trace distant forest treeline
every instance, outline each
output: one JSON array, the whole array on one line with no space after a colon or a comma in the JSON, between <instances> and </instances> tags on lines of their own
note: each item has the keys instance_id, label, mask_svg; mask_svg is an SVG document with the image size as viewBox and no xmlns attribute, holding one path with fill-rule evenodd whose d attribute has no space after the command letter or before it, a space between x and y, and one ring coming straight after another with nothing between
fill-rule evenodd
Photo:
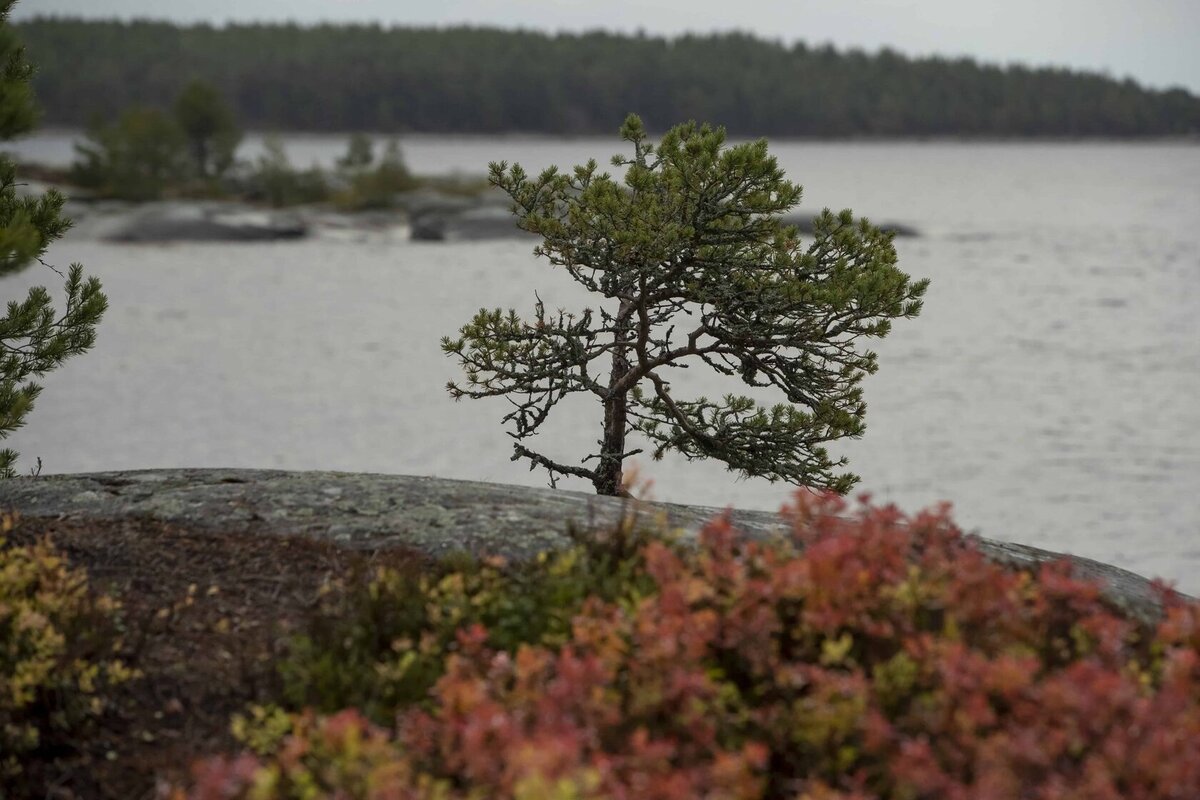
<instances>
[{"instance_id":1,"label":"distant forest treeline","mask_svg":"<svg viewBox=\"0 0 1200 800\"><path fill-rule=\"evenodd\" d=\"M38 19L15 26L39 69L34 82L48 124L79 126L134 104L166 107L188 81L201 77L224 92L243 126L260 129L470 132L612 133L629 111L640 113L653 130L692 118L722 124L734 135L821 136L1149 136L1200 134L1200 99L1183 90L1150 91L1128 81L1065 70L981 65L969 59L909 58L885 50L877 54L778 43L739 33L665 38L597 33L552 35L481 28L415 29L350 26L238 25L221 28L153 23Z\"/></svg>"}]
</instances>

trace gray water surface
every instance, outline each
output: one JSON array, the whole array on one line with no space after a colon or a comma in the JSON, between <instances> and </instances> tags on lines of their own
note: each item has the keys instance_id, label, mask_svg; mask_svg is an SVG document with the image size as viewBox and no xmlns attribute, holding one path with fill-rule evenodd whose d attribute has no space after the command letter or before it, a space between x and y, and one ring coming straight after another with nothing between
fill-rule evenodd
<instances>
[{"instance_id":1,"label":"gray water surface","mask_svg":"<svg viewBox=\"0 0 1200 800\"><path fill-rule=\"evenodd\" d=\"M961 524L991 537L1076 553L1175 581L1187 593L1200 591L1200 146L1158 144L782 143L771 146L789 175L806 187L804 209L849 205L862 214L914 224L925 236L897 241L904 270L933 280L921 318L900 322L879 346L881 370L866 381L868 433L842 446L867 493L911 510L949 499ZM222 466L393 472L540 485L545 477L509 461L510 443L499 423L505 402L450 401L442 387L459 372L438 346L482 305L530 310L536 288L549 306L580 307L591 301L570 279L531 257L532 240L429 245L376 237L246 245L120 246L76 236L53 247L49 260L60 267L77 260L101 278L112 303L95 350L45 377L45 391L27 426L10 440L27 466L40 456L47 472L180 466ZM405 154L419 171L482 171L485 158L516 159L535 169L554 159L566 167L593 155L602 162L617 149L615 140L505 139L405 140ZM774 509L788 498L787 487L734 477L717 465L669 460L641 465L657 500ZM538 445L564 460L588 450L600 432L599 410L586 402L564 406ZM3 300L17 298L30 284L59 284L59 276L37 266L0 282ZM714 394L738 390L740 384L690 370L691 389ZM345 143L326 138L325 150L335 155Z\"/></svg>"}]
</instances>

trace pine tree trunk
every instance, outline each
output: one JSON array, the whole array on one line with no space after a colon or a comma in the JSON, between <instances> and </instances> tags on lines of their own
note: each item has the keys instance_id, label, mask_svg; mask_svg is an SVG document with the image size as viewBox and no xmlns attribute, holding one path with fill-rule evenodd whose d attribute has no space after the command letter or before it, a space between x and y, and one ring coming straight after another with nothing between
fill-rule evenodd
<instances>
[{"instance_id":1,"label":"pine tree trunk","mask_svg":"<svg viewBox=\"0 0 1200 800\"><path fill-rule=\"evenodd\" d=\"M599 461L594 482L597 494L613 496L623 495L623 474L622 467L627 425L627 392L616 393L611 391L629 371L630 365L628 358L629 342L632 330L628 323L633 309L632 305L623 300L617 318L616 345L613 350L609 387L611 393L604 401L604 422Z\"/></svg>"},{"instance_id":2,"label":"pine tree trunk","mask_svg":"<svg viewBox=\"0 0 1200 800\"><path fill-rule=\"evenodd\" d=\"M594 483L597 494L614 496L622 494L622 482L623 476L621 455L624 451L625 429L627 417L625 393L608 398L604 403L605 414L603 436L601 443L601 453ZM614 369L616 365L616 356L614 356Z\"/></svg>"}]
</instances>

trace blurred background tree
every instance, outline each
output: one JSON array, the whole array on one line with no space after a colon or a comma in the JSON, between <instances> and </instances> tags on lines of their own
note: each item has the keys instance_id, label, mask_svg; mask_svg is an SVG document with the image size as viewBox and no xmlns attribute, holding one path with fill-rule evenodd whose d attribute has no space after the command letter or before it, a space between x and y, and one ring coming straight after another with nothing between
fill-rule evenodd
<instances>
[{"instance_id":1,"label":"blurred background tree","mask_svg":"<svg viewBox=\"0 0 1200 800\"><path fill-rule=\"evenodd\" d=\"M5 315L0 320L0 440L22 426L42 388L29 379L43 375L70 357L90 349L95 342L95 329L108 304L97 278L83 276L82 266L73 263L65 280L65 309L56 311L48 291L43 287L32 287L23 301L8 301ZM15 165L8 157L0 155L0 276L11 274L42 260L48 246L68 229L71 221L61 215L65 197L53 190L31 196L19 196ZM16 0L0 0L0 140L8 140L33 128L37 116L29 81L34 71L8 21ZM18 454L8 448L0 452L0 477L12 477Z\"/></svg>"},{"instance_id":2,"label":"blurred background tree","mask_svg":"<svg viewBox=\"0 0 1200 800\"><path fill-rule=\"evenodd\" d=\"M157 108L136 106L126 109L112 123L96 117L85 133L85 140L76 145L77 158L66 179L97 196L139 202L171 197L235 197L279 207L331 201L339 209L351 212L395 207L397 194L417 187L421 182L409 172L397 141L391 140L378 158L370 135L353 133L334 173L327 172L316 166L299 170L292 164L279 137L270 135L263 140L263 152L252 162L237 162L236 154L243 135L225 99L209 84L194 80L176 99L171 114Z\"/></svg>"},{"instance_id":3,"label":"blurred background tree","mask_svg":"<svg viewBox=\"0 0 1200 800\"><path fill-rule=\"evenodd\" d=\"M223 97L212 85L200 80L193 80L184 89L175 102L175 117L186 139L196 173L201 179L220 178L233 165L237 148L242 139L242 133L237 124L233 113Z\"/></svg>"},{"instance_id":4,"label":"blurred background tree","mask_svg":"<svg viewBox=\"0 0 1200 800\"><path fill-rule=\"evenodd\" d=\"M301 171L294 168L279 137L267 136L263 143L264 151L255 164L249 181L248 198L277 208L308 203L322 202L328 198L330 191L326 176L316 167Z\"/></svg>"},{"instance_id":5,"label":"blurred background tree","mask_svg":"<svg viewBox=\"0 0 1200 800\"><path fill-rule=\"evenodd\" d=\"M346 154L337 163L347 185L333 196L333 202L340 209L346 211L359 211L390 208L396 205L396 194L418 187L419 182L409 171L403 159L399 143L395 140L389 141L377 163L374 156L374 144L370 138L362 134L356 134L351 137Z\"/></svg>"},{"instance_id":6,"label":"blurred background tree","mask_svg":"<svg viewBox=\"0 0 1200 800\"><path fill-rule=\"evenodd\" d=\"M169 192L197 195L222 194L220 183L233 166L242 134L228 105L216 89L201 81L192 81L176 98L172 113L151 107L134 106L123 111L115 121L109 123L97 114L87 129L85 142L75 145L78 157L70 173L71 181L104 197L137 201L158 199Z\"/></svg>"},{"instance_id":7,"label":"blurred background tree","mask_svg":"<svg viewBox=\"0 0 1200 800\"><path fill-rule=\"evenodd\" d=\"M184 132L173 117L159 109L138 107L125 110L113 124L97 120L87 129L85 142L75 145L79 158L73 166L70 176L73 182L102 196L126 200L141 201L160 198L167 188L181 183L191 168L187 158L187 142Z\"/></svg>"},{"instance_id":8,"label":"blurred background tree","mask_svg":"<svg viewBox=\"0 0 1200 800\"><path fill-rule=\"evenodd\" d=\"M372 139L364 133L353 133L349 140L346 153L338 159L337 165L340 170L350 173L358 173L368 168L374 160L374 145Z\"/></svg>"}]
</instances>

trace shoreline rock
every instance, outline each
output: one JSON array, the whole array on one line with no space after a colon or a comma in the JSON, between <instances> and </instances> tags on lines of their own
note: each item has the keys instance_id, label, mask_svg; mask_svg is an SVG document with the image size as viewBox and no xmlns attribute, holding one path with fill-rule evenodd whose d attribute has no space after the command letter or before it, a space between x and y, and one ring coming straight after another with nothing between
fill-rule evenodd
<instances>
[{"instance_id":1,"label":"shoreline rock","mask_svg":"<svg viewBox=\"0 0 1200 800\"><path fill-rule=\"evenodd\" d=\"M175 242L242 242L294 240L325 232L373 234L388 228L413 241L430 242L484 241L528 238L532 235L518 227L505 198L486 190L472 196L426 187L396 194L393 208L356 212L340 211L328 205L307 205L276 209L258 207L236 200L158 200L139 203L91 199L66 187L54 187L68 195L67 214L76 221L74 235L111 242L137 244L159 244ZM783 222L797 227L802 234L810 234L815 214L798 212L785 215ZM887 221L876 224L900 237L916 237L921 233L905 223Z\"/></svg>"},{"instance_id":2,"label":"shoreline rock","mask_svg":"<svg viewBox=\"0 0 1200 800\"><path fill-rule=\"evenodd\" d=\"M103 238L108 241L127 243L202 242L241 242L298 239L307 235L310 225L296 213L257 209L233 203L213 202L157 202L138 209L118 221Z\"/></svg>"},{"instance_id":3,"label":"shoreline rock","mask_svg":"<svg viewBox=\"0 0 1200 800\"><path fill-rule=\"evenodd\" d=\"M572 529L585 532L610 527L630 514L680 530L685 539L695 537L708 520L726 511L722 508L631 501L570 491L400 475L231 469L160 469L155 470L20 477L0 482L0 508L15 511L23 517L109 520L138 517L174 523L196 531L242 532L251 535L300 536L327 541L349 549L370 551L407 547L433 557L459 551L517 559L533 558L540 551L569 546ZM1162 611L1159 596L1148 579L1116 566L1019 544L974 537L987 557L1022 568L1066 557L1080 576L1098 580L1109 599L1133 615L1153 619ZM733 524L754 539L779 535L786 527L780 516L772 512L731 510Z\"/></svg>"},{"instance_id":4,"label":"shoreline rock","mask_svg":"<svg viewBox=\"0 0 1200 800\"><path fill-rule=\"evenodd\" d=\"M451 213L431 213L413 217L410 237L417 241L467 241L526 238L532 235L517 226L516 219L508 209L494 206L478 206Z\"/></svg>"}]
</instances>

